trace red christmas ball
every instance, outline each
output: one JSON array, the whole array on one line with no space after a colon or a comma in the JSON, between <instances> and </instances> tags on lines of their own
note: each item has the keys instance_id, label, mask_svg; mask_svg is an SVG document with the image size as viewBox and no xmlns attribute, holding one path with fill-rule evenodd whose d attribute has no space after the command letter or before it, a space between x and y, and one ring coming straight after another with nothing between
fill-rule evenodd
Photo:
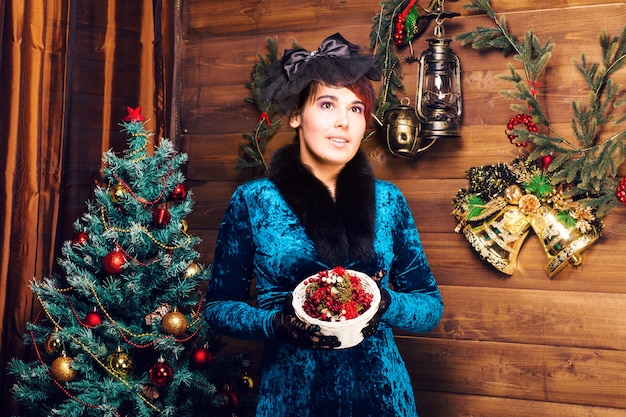
<instances>
[{"instance_id":1,"label":"red christmas ball","mask_svg":"<svg viewBox=\"0 0 626 417\"><path fill-rule=\"evenodd\" d=\"M149 377L152 383L158 387L162 387L168 385L173 379L173 368L164 360L161 359L149 369Z\"/></svg>"},{"instance_id":2,"label":"red christmas ball","mask_svg":"<svg viewBox=\"0 0 626 417\"><path fill-rule=\"evenodd\" d=\"M172 192L171 196L173 200L180 201L186 198L187 194L187 191L185 185L181 183L177 185L176 185Z\"/></svg>"},{"instance_id":3,"label":"red christmas ball","mask_svg":"<svg viewBox=\"0 0 626 417\"><path fill-rule=\"evenodd\" d=\"M547 169L553 160L553 156L551 155L546 155L542 157L542 168L543 170Z\"/></svg>"},{"instance_id":4,"label":"red christmas ball","mask_svg":"<svg viewBox=\"0 0 626 417\"><path fill-rule=\"evenodd\" d=\"M102 323L102 316L99 312L95 311L91 311L93 312L88 312L83 321L83 325L90 328L94 328L98 326Z\"/></svg>"},{"instance_id":5,"label":"red christmas ball","mask_svg":"<svg viewBox=\"0 0 626 417\"><path fill-rule=\"evenodd\" d=\"M204 369L210 366L213 362L213 356L210 350L204 347L199 347L191 351L189 358L189 364L190 368L195 370Z\"/></svg>"},{"instance_id":6,"label":"red christmas ball","mask_svg":"<svg viewBox=\"0 0 626 417\"><path fill-rule=\"evenodd\" d=\"M236 394L230 389L225 389L227 390L222 391L217 394L218 400L219 406L218 404L218 409L225 411L231 411L235 409L238 405L239 400Z\"/></svg>"},{"instance_id":7,"label":"red christmas ball","mask_svg":"<svg viewBox=\"0 0 626 417\"><path fill-rule=\"evenodd\" d=\"M72 242L73 245L86 244L88 240L88 234L85 232L83 231L78 233L73 237Z\"/></svg>"},{"instance_id":8,"label":"red christmas ball","mask_svg":"<svg viewBox=\"0 0 626 417\"><path fill-rule=\"evenodd\" d=\"M123 267L126 262L126 258L122 252L118 251L112 251L106 255L103 259L102 265L105 272L111 275L117 275L123 271Z\"/></svg>"},{"instance_id":9,"label":"red christmas ball","mask_svg":"<svg viewBox=\"0 0 626 417\"><path fill-rule=\"evenodd\" d=\"M163 207L160 207L153 211L153 224L158 227L164 227L170 222L171 216L167 208Z\"/></svg>"}]
</instances>

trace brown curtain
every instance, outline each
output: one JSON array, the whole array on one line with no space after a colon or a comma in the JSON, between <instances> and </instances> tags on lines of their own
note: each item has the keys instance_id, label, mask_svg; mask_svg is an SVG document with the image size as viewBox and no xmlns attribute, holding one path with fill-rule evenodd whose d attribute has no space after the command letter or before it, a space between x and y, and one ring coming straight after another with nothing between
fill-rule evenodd
<instances>
[{"instance_id":1,"label":"brown curtain","mask_svg":"<svg viewBox=\"0 0 626 417\"><path fill-rule=\"evenodd\" d=\"M126 113L126 106L140 106L156 138L167 136L170 113L173 42L178 0L101 1L57 0L0 0L0 110L0 237L2 244L0 265L0 415L12 415L19 411L9 392L14 380L6 376L6 362L14 357L28 359L30 354L23 344L22 337L27 322L32 320L38 308L28 287L29 281L47 276L57 271L56 261L61 243L73 236L72 222L83 213L100 171L102 152L110 148L123 150L126 142L118 124Z\"/></svg>"}]
</instances>

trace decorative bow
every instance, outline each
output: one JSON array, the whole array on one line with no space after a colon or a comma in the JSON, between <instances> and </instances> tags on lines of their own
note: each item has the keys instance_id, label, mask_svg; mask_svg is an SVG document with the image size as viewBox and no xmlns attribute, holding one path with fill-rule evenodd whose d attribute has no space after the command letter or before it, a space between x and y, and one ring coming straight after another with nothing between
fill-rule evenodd
<instances>
[{"instance_id":1,"label":"decorative bow","mask_svg":"<svg viewBox=\"0 0 626 417\"><path fill-rule=\"evenodd\" d=\"M351 56L351 44L338 33L337 33L324 40L316 51L310 52L305 49L293 49L285 51L283 59L283 68L287 74L289 79L298 72L302 65L303 65L313 58L317 57L348 58Z\"/></svg>"}]
</instances>

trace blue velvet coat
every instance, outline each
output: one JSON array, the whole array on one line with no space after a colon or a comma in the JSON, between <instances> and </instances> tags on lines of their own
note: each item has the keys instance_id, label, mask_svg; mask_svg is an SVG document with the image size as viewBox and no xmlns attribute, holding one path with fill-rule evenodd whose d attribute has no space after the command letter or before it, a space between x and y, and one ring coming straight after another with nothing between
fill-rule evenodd
<instances>
[{"instance_id":1,"label":"blue velvet coat","mask_svg":"<svg viewBox=\"0 0 626 417\"><path fill-rule=\"evenodd\" d=\"M232 197L220 227L207 298L206 318L212 327L223 334L244 339L266 339L256 416L271 417L295 416L302 417L416 417L417 413L412 386L405 366L393 338L392 327L415 332L429 331L438 323L443 313L442 299L423 250L415 224L405 198L396 186L388 182L374 179L366 157L360 153L346 167L338 179L335 202L325 187L299 161L297 148L287 147L276 152L267 178L253 181L238 187ZM337 265L374 275L379 269L387 272L381 284L390 291L391 302L375 334L353 348L333 350L309 350L276 340L271 324L273 315L281 308L285 297L305 277ZM252 277L256 278L257 306L248 303Z\"/></svg>"}]
</instances>

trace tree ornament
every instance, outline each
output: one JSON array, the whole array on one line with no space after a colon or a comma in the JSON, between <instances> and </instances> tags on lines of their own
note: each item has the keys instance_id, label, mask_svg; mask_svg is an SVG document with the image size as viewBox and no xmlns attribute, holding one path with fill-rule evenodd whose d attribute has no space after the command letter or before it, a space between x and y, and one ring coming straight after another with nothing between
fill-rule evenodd
<instances>
[{"instance_id":1,"label":"tree ornament","mask_svg":"<svg viewBox=\"0 0 626 417\"><path fill-rule=\"evenodd\" d=\"M95 310L88 313L87 313L82 323L85 326L90 328L94 328L100 325L101 324L103 319L101 314L97 311L94 309Z\"/></svg>"},{"instance_id":2,"label":"tree ornament","mask_svg":"<svg viewBox=\"0 0 626 417\"><path fill-rule=\"evenodd\" d=\"M62 342L57 333L53 332L48 335L45 340L44 344L44 348L48 354L52 356L56 356L62 347Z\"/></svg>"},{"instance_id":3,"label":"tree ornament","mask_svg":"<svg viewBox=\"0 0 626 417\"><path fill-rule=\"evenodd\" d=\"M505 132L507 136L511 143L513 143L518 147L525 147L528 145L528 141L523 142L519 142L515 143L514 141L518 136L511 133L519 123L524 123L528 131L532 133L537 133L538 129L536 125L532 120L532 116L524 114L518 114L514 117L510 118L510 119L507 125L507 129Z\"/></svg>"},{"instance_id":4,"label":"tree ornament","mask_svg":"<svg viewBox=\"0 0 626 417\"><path fill-rule=\"evenodd\" d=\"M179 337L183 335L186 331L188 327L188 323L185 315L175 310L170 312L163 317L162 324L163 329L166 333Z\"/></svg>"},{"instance_id":5,"label":"tree ornament","mask_svg":"<svg viewBox=\"0 0 626 417\"><path fill-rule=\"evenodd\" d=\"M83 245L87 243L88 241L88 234L86 231L83 231L79 232L73 237L72 242L73 245Z\"/></svg>"},{"instance_id":6,"label":"tree ornament","mask_svg":"<svg viewBox=\"0 0 626 417\"><path fill-rule=\"evenodd\" d=\"M206 345L201 347L198 347L192 350L189 356L189 365L191 369L196 370L204 369L212 365L213 361L213 355Z\"/></svg>"},{"instance_id":7,"label":"tree ornament","mask_svg":"<svg viewBox=\"0 0 626 417\"><path fill-rule=\"evenodd\" d=\"M181 183L180 183L175 186L175 187L172 192L171 196L173 200L180 201L185 199L187 195L187 191L185 185Z\"/></svg>"},{"instance_id":8,"label":"tree ornament","mask_svg":"<svg viewBox=\"0 0 626 417\"><path fill-rule=\"evenodd\" d=\"M235 409L238 405L239 400L236 394L231 390L229 385L226 385L224 390L218 393L217 396L218 404L217 408L222 411L231 411Z\"/></svg>"},{"instance_id":9,"label":"tree ornament","mask_svg":"<svg viewBox=\"0 0 626 417\"><path fill-rule=\"evenodd\" d=\"M148 398L152 400L154 400L158 399L160 395L157 387L151 384L144 384L146 385L141 385L141 390L144 395Z\"/></svg>"},{"instance_id":10,"label":"tree ornament","mask_svg":"<svg viewBox=\"0 0 626 417\"><path fill-rule=\"evenodd\" d=\"M127 109L127 114L123 119L123 121L128 123L133 122L141 122L145 121L145 117L141 115L141 106L134 108L127 106L126 111Z\"/></svg>"},{"instance_id":11,"label":"tree ornament","mask_svg":"<svg viewBox=\"0 0 626 417\"><path fill-rule=\"evenodd\" d=\"M173 368L161 357L149 370L149 377L152 383L158 387L163 387L169 384L173 379Z\"/></svg>"},{"instance_id":12,"label":"tree ornament","mask_svg":"<svg viewBox=\"0 0 626 417\"><path fill-rule=\"evenodd\" d=\"M188 232L189 224L188 226L188 221L185 219L181 219L180 222L180 232L184 234L185 234Z\"/></svg>"},{"instance_id":13,"label":"tree ornament","mask_svg":"<svg viewBox=\"0 0 626 417\"><path fill-rule=\"evenodd\" d=\"M159 207L154 210L153 215L153 224L157 227L165 227L170 222L171 218L171 216L167 208L168 207Z\"/></svg>"},{"instance_id":14,"label":"tree ornament","mask_svg":"<svg viewBox=\"0 0 626 417\"><path fill-rule=\"evenodd\" d=\"M55 359L52 363L50 370L52 375L57 381L62 382L68 382L73 380L76 375L76 371L71 367L73 359L66 356L64 351L61 356Z\"/></svg>"},{"instance_id":15,"label":"tree ornament","mask_svg":"<svg viewBox=\"0 0 626 417\"><path fill-rule=\"evenodd\" d=\"M128 378L133 372L133 359L127 353L122 351L119 346L116 351L108 356L107 361L110 370L114 373L120 377L124 379Z\"/></svg>"},{"instance_id":16,"label":"tree ornament","mask_svg":"<svg viewBox=\"0 0 626 417\"><path fill-rule=\"evenodd\" d=\"M124 199L128 192L127 188L122 184L118 184L110 190L110 197L112 202L116 204L118 204Z\"/></svg>"},{"instance_id":17,"label":"tree ornament","mask_svg":"<svg viewBox=\"0 0 626 417\"><path fill-rule=\"evenodd\" d=\"M187 279L192 278L197 275L200 271L201 270L200 266L196 263L195 262L191 262L186 269L184 277Z\"/></svg>"},{"instance_id":18,"label":"tree ornament","mask_svg":"<svg viewBox=\"0 0 626 417\"><path fill-rule=\"evenodd\" d=\"M157 324L162 321L163 317L172 310L170 304L164 303L158 307L151 313L145 316L145 321L146 325L150 325Z\"/></svg>"},{"instance_id":19,"label":"tree ornament","mask_svg":"<svg viewBox=\"0 0 626 417\"><path fill-rule=\"evenodd\" d=\"M126 262L126 258L124 254L118 250L114 250L106 255L103 259L102 264L104 270L107 274L114 275L120 274L123 270L124 265Z\"/></svg>"},{"instance_id":20,"label":"tree ornament","mask_svg":"<svg viewBox=\"0 0 626 417\"><path fill-rule=\"evenodd\" d=\"M254 388L254 382L252 378L246 373L242 377L239 382L238 387L240 390L245 392L250 391Z\"/></svg>"}]
</instances>

